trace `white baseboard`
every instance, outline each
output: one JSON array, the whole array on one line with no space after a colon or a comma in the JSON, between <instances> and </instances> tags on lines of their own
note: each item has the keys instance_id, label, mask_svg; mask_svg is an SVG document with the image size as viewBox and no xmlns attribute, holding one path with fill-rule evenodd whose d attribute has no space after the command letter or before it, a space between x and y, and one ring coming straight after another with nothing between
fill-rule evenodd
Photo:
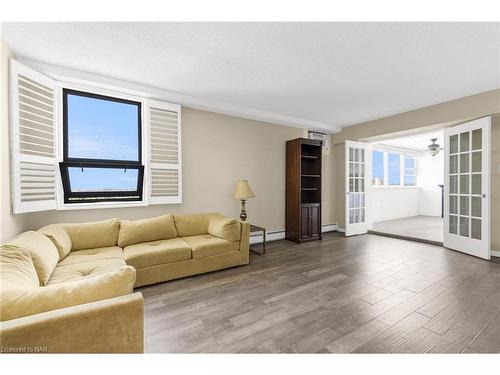
<instances>
[{"instance_id":1,"label":"white baseboard","mask_svg":"<svg viewBox=\"0 0 500 375\"><path fill-rule=\"evenodd\" d=\"M498 257L500 257L500 251L497 251L491 250L491 256Z\"/></svg>"},{"instance_id":2,"label":"white baseboard","mask_svg":"<svg viewBox=\"0 0 500 375\"><path fill-rule=\"evenodd\" d=\"M284 239L285 237L285 231L283 230L278 230L280 231L275 231L266 233L266 242L274 241ZM335 223L333 224L322 225L322 233L330 232L338 230L337 229L337 224ZM263 239L262 235L260 234L250 235L250 244L255 244L262 243Z\"/></svg>"}]
</instances>

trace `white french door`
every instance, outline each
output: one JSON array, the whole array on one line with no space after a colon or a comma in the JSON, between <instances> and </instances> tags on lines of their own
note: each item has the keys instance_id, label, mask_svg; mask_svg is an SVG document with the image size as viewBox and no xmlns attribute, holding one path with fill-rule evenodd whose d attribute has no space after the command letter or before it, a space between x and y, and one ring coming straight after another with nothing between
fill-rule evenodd
<instances>
[{"instance_id":1,"label":"white french door","mask_svg":"<svg viewBox=\"0 0 500 375\"><path fill-rule=\"evenodd\" d=\"M367 233L368 229L368 193L371 186L371 145L361 142L345 141L345 189L346 193L345 208L345 235L348 236L359 234Z\"/></svg>"},{"instance_id":2,"label":"white french door","mask_svg":"<svg viewBox=\"0 0 500 375\"><path fill-rule=\"evenodd\" d=\"M444 136L445 140L444 155L445 164L444 187L444 246L459 251L486 259L490 259L490 187L491 117L486 117L445 129Z\"/></svg>"}]
</instances>

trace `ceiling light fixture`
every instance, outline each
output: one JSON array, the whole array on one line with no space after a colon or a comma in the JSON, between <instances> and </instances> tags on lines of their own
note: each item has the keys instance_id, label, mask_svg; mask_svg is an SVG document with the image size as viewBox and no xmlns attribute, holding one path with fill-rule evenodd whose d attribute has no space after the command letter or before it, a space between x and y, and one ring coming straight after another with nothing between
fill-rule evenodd
<instances>
[{"instance_id":1,"label":"ceiling light fixture","mask_svg":"<svg viewBox=\"0 0 500 375\"><path fill-rule=\"evenodd\" d=\"M436 156L439 152L440 151L440 147L439 144L436 144L437 138L433 138L429 140L433 143L428 146L428 150L429 150L432 156Z\"/></svg>"}]
</instances>

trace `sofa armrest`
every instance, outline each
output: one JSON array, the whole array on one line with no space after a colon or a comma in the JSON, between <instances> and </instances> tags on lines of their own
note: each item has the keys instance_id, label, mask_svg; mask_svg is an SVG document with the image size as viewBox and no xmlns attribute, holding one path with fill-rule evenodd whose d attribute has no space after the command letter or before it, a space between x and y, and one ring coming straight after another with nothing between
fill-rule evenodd
<instances>
[{"instance_id":1,"label":"sofa armrest","mask_svg":"<svg viewBox=\"0 0 500 375\"><path fill-rule=\"evenodd\" d=\"M13 353L17 352L26 353L44 352L53 353L142 353L144 336L143 331L143 298L140 292L126 295L41 313L11 320L0 322L0 351L4 353Z\"/></svg>"},{"instance_id":2,"label":"sofa armrest","mask_svg":"<svg viewBox=\"0 0 500 375\"><path fill-rule=\"evenodd\" d=\"M240 243L241 259L241 263L244 264L248 264L249 262L249 249L250 227L250 223L241 221L241 234Z\"/></svg>"}]
</instances>

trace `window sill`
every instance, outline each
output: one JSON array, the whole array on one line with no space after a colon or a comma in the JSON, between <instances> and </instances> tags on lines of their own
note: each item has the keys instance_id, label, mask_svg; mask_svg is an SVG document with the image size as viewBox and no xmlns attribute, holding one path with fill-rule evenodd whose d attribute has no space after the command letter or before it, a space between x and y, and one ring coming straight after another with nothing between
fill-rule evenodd
<instances>
[{"instance_id":1,"label":"window sill","mask_svg":"<svg viewBox=\"0 0 500 375\"><path fill-rule=\"evenodd\" d=\"M421 187L417 186L410 186L392 185L372 185L372 188L379 189L418 189Z\"/></svg>"},{"instance_id":2,"label":"window sill","mask_svg":"<svg viewBox=\"0 0 500 375\"><path fill-rule=\"evenodd\" d=\"M122 208L135 207L143 207L148 205L145 201L133 201L131 202L107 202L85 203L63 203L59 204L57 210L75 210L96 209Z\"/></svg>"}]
</instances>

